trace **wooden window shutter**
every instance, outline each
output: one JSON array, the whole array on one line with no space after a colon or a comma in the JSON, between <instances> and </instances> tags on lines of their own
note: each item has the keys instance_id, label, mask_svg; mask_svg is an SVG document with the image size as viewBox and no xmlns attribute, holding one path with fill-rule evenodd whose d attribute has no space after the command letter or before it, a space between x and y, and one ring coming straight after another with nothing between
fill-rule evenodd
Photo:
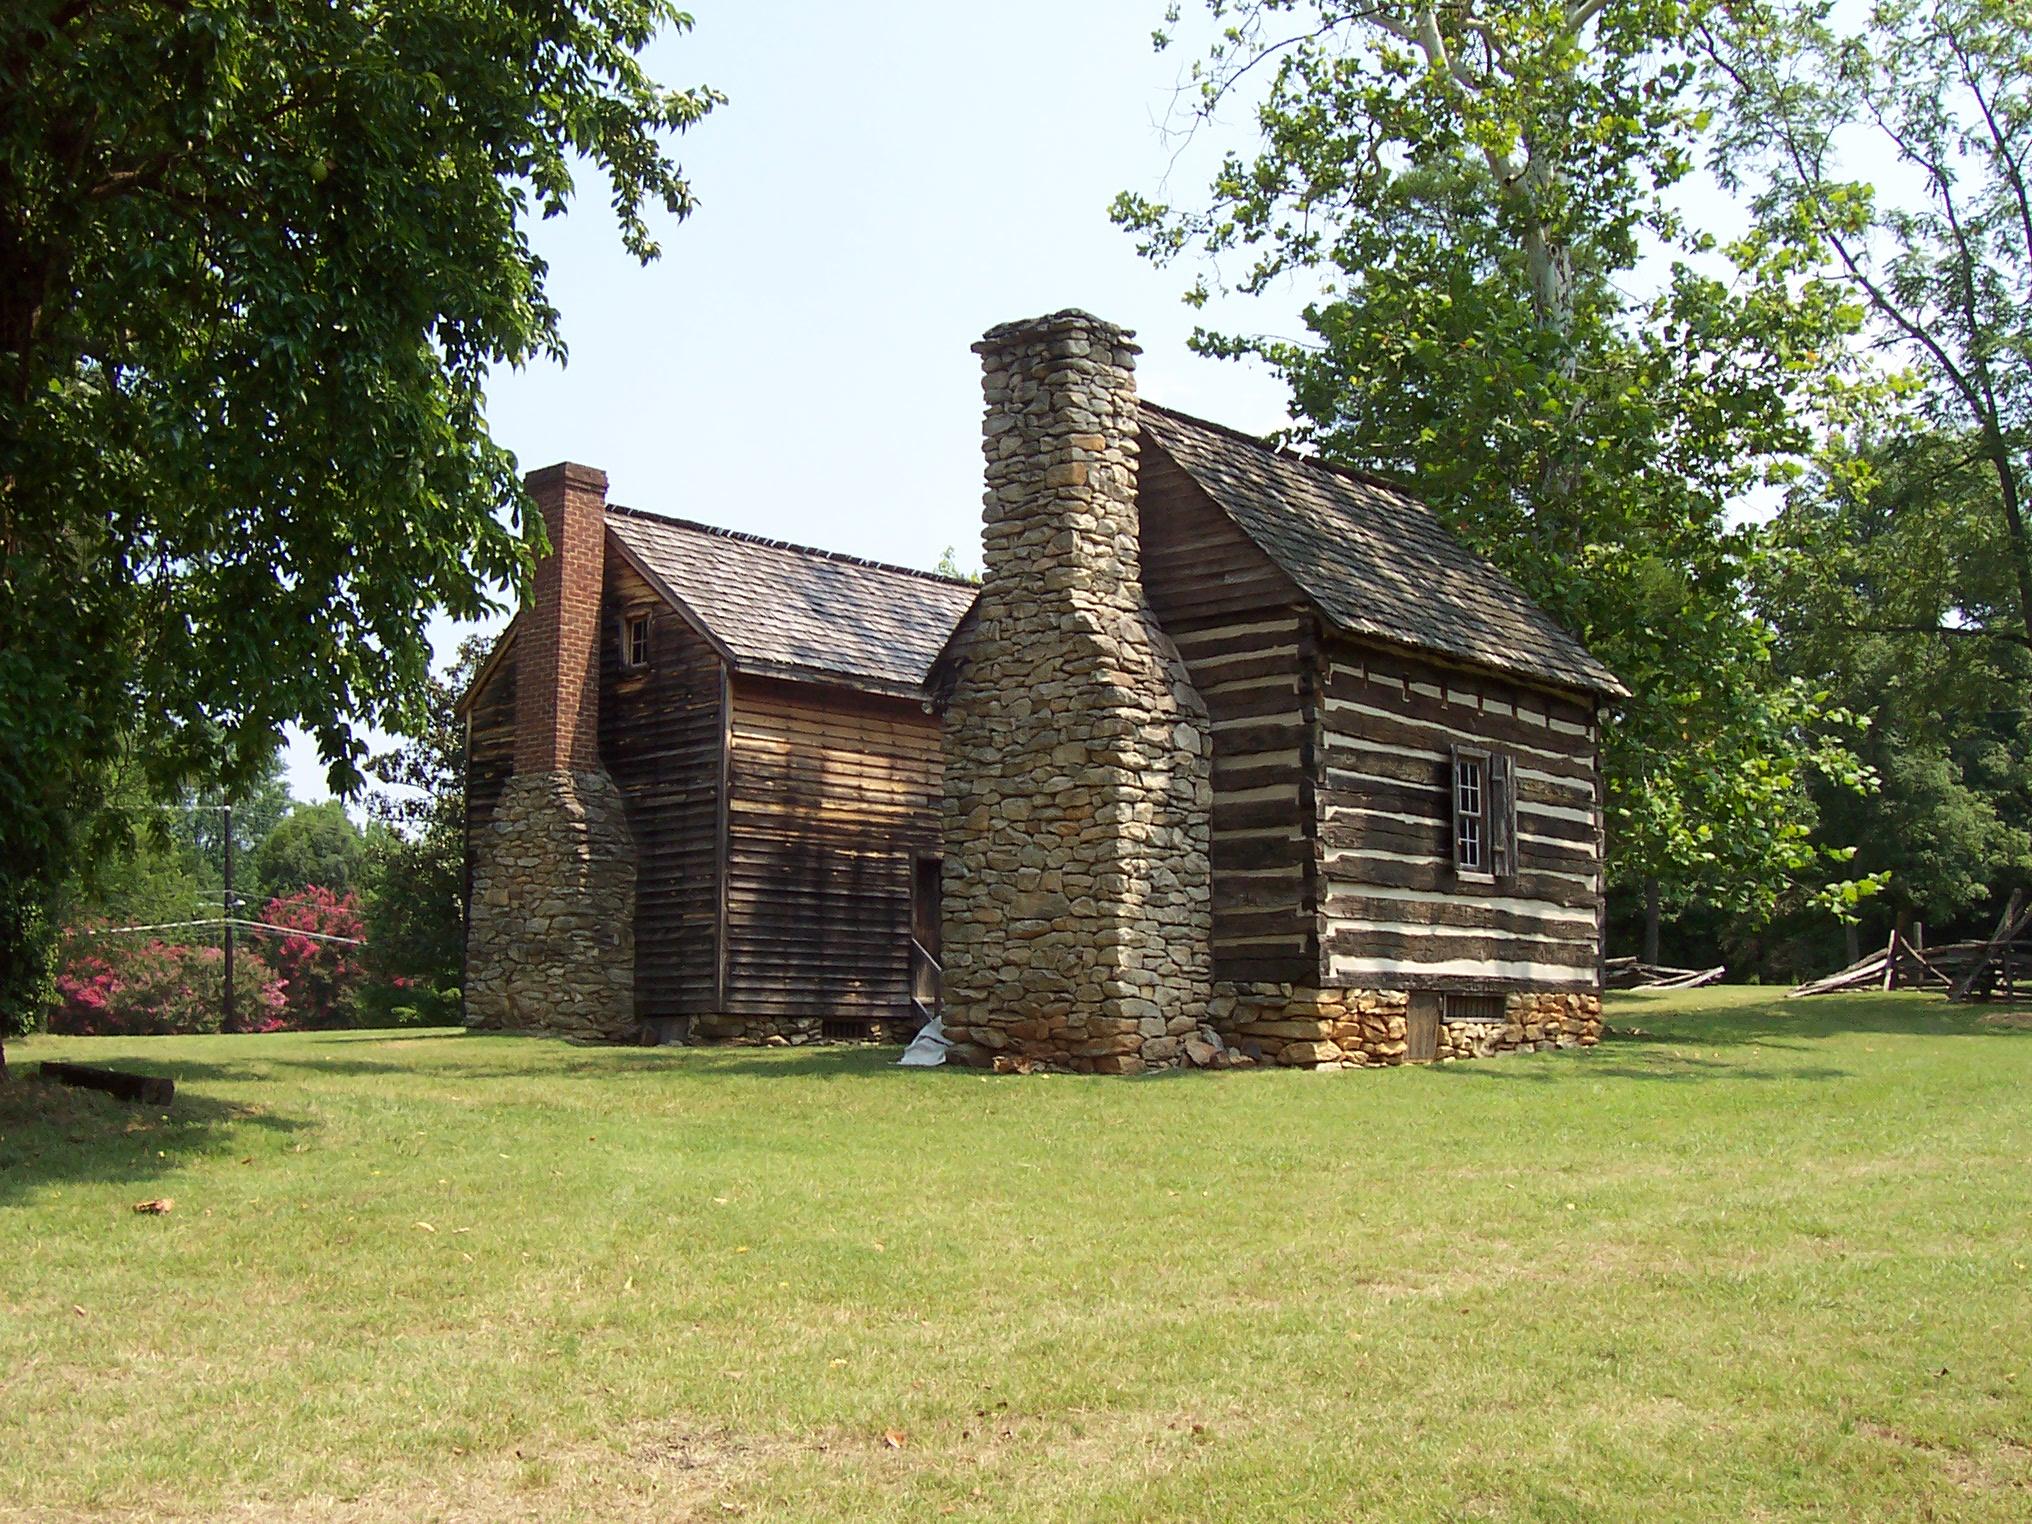
<instances>
[{"instance_id":1,"label":"wooden window shutter","mask_svg":"<svg viewBox=\"0 0 2032 1524\"><path fill-rule=\"evenodd\" d=\"M1488 761L1487 820L1490 870L1495 877L1511 877L1515 871L1516 841L1516 797L1514 759L1508 752L1493 752Z\"/></svg>"}]
</instances>

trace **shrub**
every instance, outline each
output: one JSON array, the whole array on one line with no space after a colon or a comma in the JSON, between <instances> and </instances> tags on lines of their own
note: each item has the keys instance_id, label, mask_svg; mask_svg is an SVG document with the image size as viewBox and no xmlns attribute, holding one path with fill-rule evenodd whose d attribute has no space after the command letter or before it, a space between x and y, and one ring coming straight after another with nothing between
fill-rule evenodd
<instances>
[{"instance_id":1,"label":"shrub","mask_svg":"<svg viewBox=\"0 0 2032 1524\"><path fill-rule=\"evenodd\" d=\"M56 978L56 999L49 1016L50 1031L70 1035L164 1035L219 1032L223 1021L224 956L222 947L78 937L68 939L74 951ZM234 975L237 1029L253 1031L275 1030L284 1024L283 982L254 949L237 948Z\"/></svg>"},{"instance_id":2,"label":"shrub","mask_svg":"<svg viewBox=\"0 0 2032 1524\"><path fill-rule=\"evenodd\" d=\"M287 896L269 900L259 919L299 934L276 936L268 954L282 978L286 1005L285 1024L298 1028L327 1028L355 1023L355 1001L364 972L358 949L345 943L325 941L301 932L358 939L365 935L355 896L313 885Z\"/></svg>"}]
</instances>

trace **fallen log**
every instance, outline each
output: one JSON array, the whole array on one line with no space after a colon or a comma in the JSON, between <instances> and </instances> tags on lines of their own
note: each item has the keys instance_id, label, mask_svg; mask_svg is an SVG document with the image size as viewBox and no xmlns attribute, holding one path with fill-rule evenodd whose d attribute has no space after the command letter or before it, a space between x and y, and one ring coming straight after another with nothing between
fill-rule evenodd
<instances>
[{"instance_id":1,"label":"fallen log","mask_svg":"<svg viewBox=\"0 0 2032 1524\"><path fill-rule=\"evenodd\" d=\"M40 1072L43 1078L72 1086L99 1090L123 1100L154 1106L169 1106L173 1101L174 1081L166 1077L144 1075L102 1067L54 1061L43 1061Z\"/></svg>"},{"instance_id":2,"label":"fallen log","mask_svg":"<svg viewBox=\"0 0 2032 1524\"><path fill-rule=\"evenodd\" d=\"M1855 963L1818 979L1803 982L1788 993L1788 999L1830 993L1880 984L1886 974L1886 958L1884 952L1880 951L1869 955Z\"/></svg>"},{"instance_id":3,"label":"fallen log","mask_svg":"<svg viewBox=\"0 0 2032 1524\"><path fill-rule=\"evenodd\" d=\"M1726 972L1725 964L1705 969L1690 969L1644 963L1634 955L1604 960L1604 987L1611 989L1672 989L1697 987L1719 981Z\"/></svg>"}]
</instances>

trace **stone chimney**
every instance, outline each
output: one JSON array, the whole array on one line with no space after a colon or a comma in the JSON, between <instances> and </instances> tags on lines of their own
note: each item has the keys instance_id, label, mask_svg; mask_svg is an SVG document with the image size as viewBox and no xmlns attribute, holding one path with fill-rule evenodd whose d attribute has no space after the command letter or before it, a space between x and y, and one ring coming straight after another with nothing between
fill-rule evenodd
<instances>
[{"instance_id":1,"label":"stone chimney","mask_svg":"<svg viewBox=\"0 0 2032 1524\"><path fill-rule=\"evenodd\" d=\"M1204 1018L1211 992L1210 769L1206 712L1176 651L1153 617L1141 583L1137 489L1138 424L1132 334L1080 311L994 328L974 347L984 364L986 478L983 583L976 624L963 646L944 731L944 1014L957 1061L1125 1074L1182 1064L1184 1039Z\"/></svg>"},{"instance_id":2,"label":"stone chimney","mask_svg":"<svg viewBox=\"0 0 2032 1524\"><path fill-rule=\"evenodd\" d=\"M599 760L598 723L605 561L605 473L564 462L529 474L524 483L542 514L551 551L536 564L530 598L518 613L511 656L515 697L515 770L503 789L488 830L475 839L465 996L468 1027L533 1031L593 1040L628 1041L638 1035L633 996L636 857L622 796Z\"/></svg>"}]
</instances>

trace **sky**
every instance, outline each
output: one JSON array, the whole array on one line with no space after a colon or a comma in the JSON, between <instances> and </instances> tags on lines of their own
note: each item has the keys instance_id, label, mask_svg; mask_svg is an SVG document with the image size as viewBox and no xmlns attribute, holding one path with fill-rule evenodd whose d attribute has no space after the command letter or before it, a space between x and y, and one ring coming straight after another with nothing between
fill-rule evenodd
<instances>
[{"instance_id":1,"label":"sky","mask_svg":"<svg viewBox=\"0 0 2032 1524\"><path fill-rule=\"evenodd\" d=\"M658 38L644 57L653 78L674 86L707 82L730 99L675 146L699 203L686 222L659 221L663 257L645 268L621 249L602 182L590 174L570 215L531 226L570 351L569 362L498 375L489 390L489 428L527 470L565 459L605 469L613 502L899 564L931 568L950 545L964 565L977 565L981 483L979 370L969 345L996 323L1078 306L1137 331L1143 395L1257 433L1285 424L1284 387L1262 368L1197 357L1185 345L1197 321L1295 333L1298 295L1252 299L1196 314L1179 300L1194 271L1153 267L1106 213L1123 188L1189 201L1202 193L1215 147L1247 145L1245 120L1180 152L1163 131L1186 54L1151 49L1163 0L919 0L850 7L818 0L692 0L696 30ZM291 733L286 756L291 791L304 800L328 797L323 767L307 737ZM463 633L440 619L430 631L442 659Z\"/></svg>"}]
</instances>

